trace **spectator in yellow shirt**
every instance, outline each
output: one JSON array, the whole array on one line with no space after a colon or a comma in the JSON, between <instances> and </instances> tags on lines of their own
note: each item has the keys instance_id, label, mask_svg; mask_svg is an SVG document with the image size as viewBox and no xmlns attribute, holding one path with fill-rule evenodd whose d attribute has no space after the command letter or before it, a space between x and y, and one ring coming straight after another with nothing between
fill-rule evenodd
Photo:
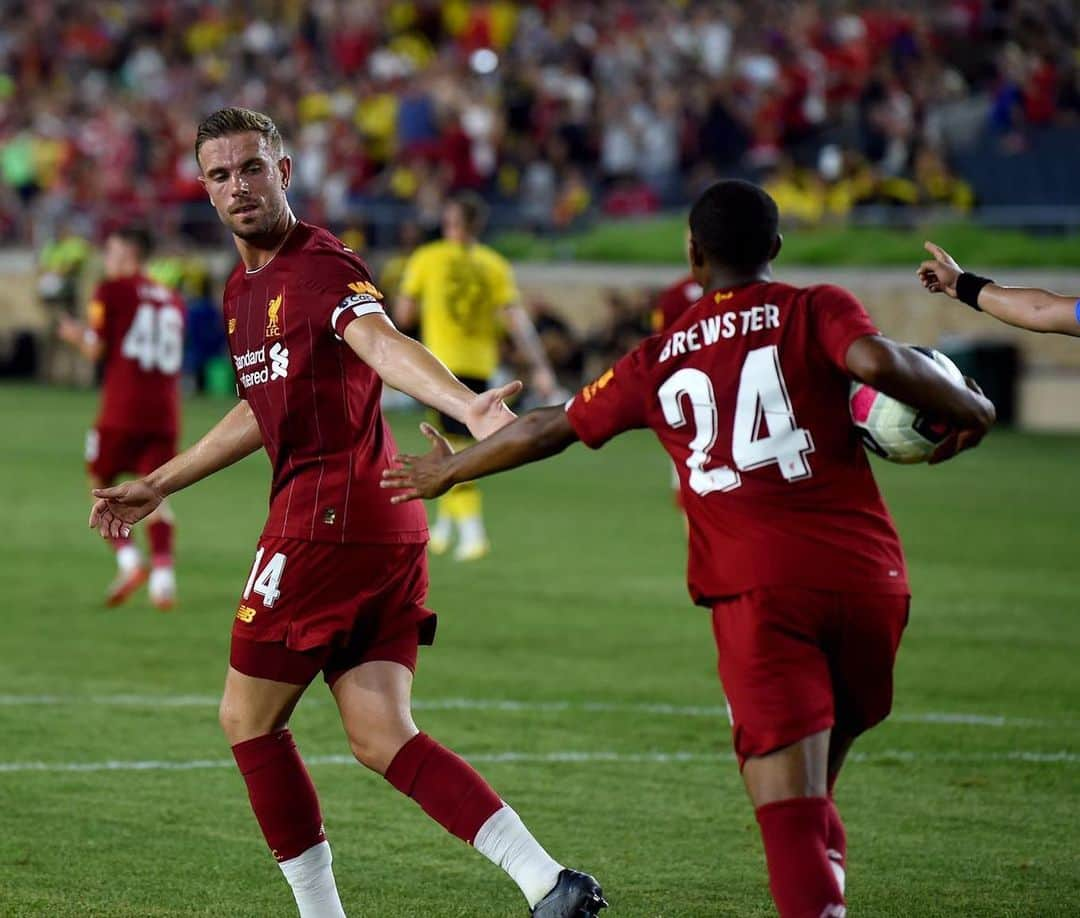
<instances>
[{"instance_id":1,"label":"spectator in yellow shirt","mask_svg":"<svg viewBox=\"0 0 1080 918\"><path fill-rule=\"evenodd\" d=\"M501 337L508 331L533 368L532 385L540 399L550 400L556 392L555 378L531 320L522 305L511 266L501 255L477 241L487 216L486 204L475 194L464 193L451 198L444 207L441 239L419 247L407 261L393 313L396 323L405 330L419 326L421 340L461 380L476 391L484 391L498 367ZM456 525L458 541L454 557L458 560L473 560L486 556L490 548L483 520L480 493L474 482L454 488L439 501L438 517L431 529L430 549L438 555L448 550ZM443 432L463 446L469 433L451 417L439 416Z\"/></svg>"}]
</instances>

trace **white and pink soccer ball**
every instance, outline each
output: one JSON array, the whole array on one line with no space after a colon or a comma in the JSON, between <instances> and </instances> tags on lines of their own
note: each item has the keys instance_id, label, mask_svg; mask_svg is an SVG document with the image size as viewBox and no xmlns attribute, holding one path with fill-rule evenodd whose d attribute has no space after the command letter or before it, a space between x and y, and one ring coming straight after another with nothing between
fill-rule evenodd
<instances>
[{"instance_id":1,"label":"white and pink soccer ball","mask_svg":"<svg viewBox=\"0 0 1080 918\"><path fill-rule=\"evenodd\" d=\"M906 464L925 462L930 458L937 447L952 431L948 425L933 422L915 409L857 381L853 381L849 393L850 415L867 449L891 462ZM963 384L963 374L948 357L936 350L924 347L912 348L932 360L947 376Z\"/></svg>"}]
</instances>

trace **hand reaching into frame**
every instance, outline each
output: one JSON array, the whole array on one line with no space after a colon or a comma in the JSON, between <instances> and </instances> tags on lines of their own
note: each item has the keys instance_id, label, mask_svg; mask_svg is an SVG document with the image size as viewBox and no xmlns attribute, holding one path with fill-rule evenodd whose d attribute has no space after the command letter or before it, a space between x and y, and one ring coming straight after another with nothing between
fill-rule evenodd
<instances>
[{"instance_id":1,"label":"hand reaching into frame","mask_svg":"<svg viewBox=\"0 0 1080 918\"><path fill-rule=\"evenodd\" d=\"M391 497L391 502L397 504L419 499L432 499L445 493L453 485L448 476L447 460L454 455L453 449L444 437L429 424L425 423L420 425L420 430L432 445L432 449L423 456L401 454L395 457L397 467L383 470L380 486L385 489L393 489L401 492Z\"/></svg>"}]
</instances>

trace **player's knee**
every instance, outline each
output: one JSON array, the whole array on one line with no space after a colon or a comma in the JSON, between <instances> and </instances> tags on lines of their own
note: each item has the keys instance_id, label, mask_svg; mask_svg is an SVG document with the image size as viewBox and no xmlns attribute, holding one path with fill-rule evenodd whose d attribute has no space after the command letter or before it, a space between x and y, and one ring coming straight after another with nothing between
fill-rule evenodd
<instances>
[{"instance_id":1,"label":"player's knee","mask_svg":"<svg viewBox=\"0 0 1080 918\"><path fill-rule=\"evenodd\" d=\"M219 706L219 723L230 745L234 745L270 733L284 725L275 723L273 718L259 714L233 701L226 696L222 700Z\"/></svg>"},{"instance_id":2,"label":"player's knee","mask_svg":"<svg viewBox=\"0 0 1080 918\"><path fill-rule=\"evenodd\" d=\"M755 807L791 798L825 796L828 788L828 753L829 731L825 730L806 737L790 745L761 756L748 757L743 768L744 783Z\"/></svg>"},{"instance_id":3,"label":"player's knee","mask_svg":"<svg viewBox=\"0 0 1080 918\"><path fill-rule=\"evenodd\" d=\"M233 745L242 740L236 738L242 731L244 720L241 713L235 705L229 702L228 698L223 698L219 706L218 717L219 723L228 741Z\"/></svg>"},{"instance_id":4,"label":"player's knee","mask_svg":"<svg viewBox=\"0 0 1080 918\"><path fill-rule=\"evenodd\" d=\"M396 724L369 725L367 729L349 731L348 736L351 752L359 763L379 774L385 774L398 751L418 732L414 724Z\"/></svg>"}]
</instances>

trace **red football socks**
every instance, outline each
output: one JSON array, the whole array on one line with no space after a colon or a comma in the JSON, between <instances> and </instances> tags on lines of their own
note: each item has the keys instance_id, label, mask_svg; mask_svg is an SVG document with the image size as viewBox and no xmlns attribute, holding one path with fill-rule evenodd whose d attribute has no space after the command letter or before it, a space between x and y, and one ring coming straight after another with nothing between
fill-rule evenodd
<instances>
[{"instance_id":1,"label":"red football socks","mask_svg":"<svg viewBox=\"0 0 1080 918\"><path fill-rule=\"evenodd\" d=\"M134 545L131 537L108 537L108 542L114 551L118 552L125 547Z\"/></svg>"},{"instance_id":2,"label":"red football socks","mask_svg":"<svg viewBox=\"0 0 1080 918\"><path fill-rule=\"evenodd\" d=\"M236 744L231 750L246 784L251 805L264 836L275 858L279 861L293 859L325 839L319 803L315 789L289 730L284 730Z\"/></svg>"},{"instance_id":3,"label":"red football socks","mask_svg":"<svg viewBox=\"0 0 1080 918\"><path fill-rule=\"evenodd\" d=\"M148 525L148 534L152 563L154 567L171 567L173 563L173 543L174 527L172 523L158 521Z\"/></svg>"},{"instance_id":4,"label":"red football socks","mask_svg":"<svg viewBox=\"0 0 1080 918\"><path fill-rule=\"evenodd\" d=\"M841 918L845 913L844 897L826 852L831 801L823 797L803 797L778 801L758 808L756 812L764 844L772 895L781 918Z\"/></svg>"},{"instance_id":5,"label":"red football socks","mask_svg":"<svg viewBox=\"0 0 1080 918\"><path fill-rule=\"evenodd\" d=\"M413 799L433 819L454 835L471 844L480 828L503 804L502 800L478 773L464 760L421 732L411 739L399 750L386 771L385 778L397 790Z\"/></svg>"},{"instance_id":6,"label":"red football socks","mask_svg":"<svg viewBox=\"0 0 1080 918\"><path fill-rule=\"evenodd\" d=\"M828 857L832 863L839 867L841 871L846 871L846 833L841 817L833 799L829 797L828 802L826 843Z\"/></svg>"}]
</instances>

